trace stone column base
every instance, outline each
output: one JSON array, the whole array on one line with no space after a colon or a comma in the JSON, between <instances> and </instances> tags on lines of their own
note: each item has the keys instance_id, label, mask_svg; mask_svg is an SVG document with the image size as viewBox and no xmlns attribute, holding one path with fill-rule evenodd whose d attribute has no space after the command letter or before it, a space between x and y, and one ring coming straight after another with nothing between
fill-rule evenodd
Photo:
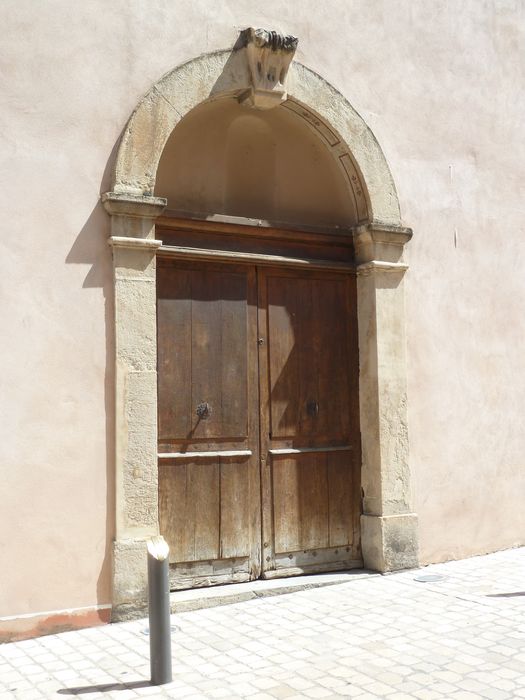
<instances>
[{"instance_id":1,"label":"stone column base","mask_svg":"<svg viewBox=\"0 0 525 700\"><path fill-rule=\"evenodd\" d=\"M361 515L361 536L363 559L365 568L381 572L385 572L419 567L418 552L418 538L417 515L413 514L402 514L389 516Z\"/></svg>"},{"instance_id":2,"label":"stone column base","mask_svg":"<svg viewBox=\"0 0 525 700\"><path fill-rule=\"evenodd\" d=\"M148 612L147 552L146 543L146 538L142 539L136 539L118 540L113 543L113 596L111 618L111 622L123 621L147 616Z\"/></svg>"}]
</instances>

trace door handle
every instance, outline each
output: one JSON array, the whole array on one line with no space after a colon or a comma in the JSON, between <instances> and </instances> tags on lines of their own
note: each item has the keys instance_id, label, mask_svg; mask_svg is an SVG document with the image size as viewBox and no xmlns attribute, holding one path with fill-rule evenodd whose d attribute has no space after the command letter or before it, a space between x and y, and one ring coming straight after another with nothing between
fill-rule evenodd
<instances>
[{"instance_id":1,"label":"door handle","mask_svg":"<svg viewBox=\"0 0 525 700\"><path fill-rule=\"evenodd\" d=\"M205 420L210 417L212 410L211 406L207 402L203 402L198 405L196 409L196 413L200 420Z\"/></svg>"},{"instance_id":2,"label":"door handle","mask_svg":"<svg viewBox=\"0 0 525 700\"><path fill-rule=\"evenodd\" d=\"M307 401L306 409L307 407L307 414L312 417L317 417L317 416L319 412L319 405L317 401L313 399L311 399Z\"/></svg>"}]
</instances>

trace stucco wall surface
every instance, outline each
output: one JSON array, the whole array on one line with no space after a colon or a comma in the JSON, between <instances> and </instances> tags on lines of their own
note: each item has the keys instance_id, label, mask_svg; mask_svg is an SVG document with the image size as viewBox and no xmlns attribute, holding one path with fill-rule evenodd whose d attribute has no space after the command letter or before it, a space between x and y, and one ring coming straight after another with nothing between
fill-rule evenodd
<instances>
[{"instance_id":1,"label":"stucco wall surface","mask_svg":"<svg viewBox=\"0 0 525 700\"><path fill-rule=\"evenodd\" d=\"M405 224L414 227L414 238L408 247L407 312L410 446L423 561L432 561L505 547L524 541L525 437L523 422L525 316L520 309L525 291L523 225L525 150L522 46L525 32L525 4L511 0L489 1L332 0L328 3L232 0L84 2L5 0L0 9L3 30L0 42L0 172L3 225L0 256L3 341L0 345L2 414L0 448L2 483L0 562L10 570L0 586L0 616L104 604L110 600L110 541L113 535L113 369L111 256L107 243L109 222L99 203L100 193L110 188L110 175L120 135L135 105L164 72L203 53L232 47L240 29L250 25L276 28L300 37L296 58L337 88L370 125L383 149L396 182Z\"/></svg>"}]
</instances>

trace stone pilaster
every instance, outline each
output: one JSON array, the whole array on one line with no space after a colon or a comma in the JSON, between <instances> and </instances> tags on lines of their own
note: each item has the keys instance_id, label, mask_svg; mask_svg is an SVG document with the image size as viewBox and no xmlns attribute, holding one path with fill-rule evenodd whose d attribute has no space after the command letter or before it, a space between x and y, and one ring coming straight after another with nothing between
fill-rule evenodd
<instances>
[{"instance_id":1,"label":"stone pilaster","mask_svg":"<svg viewBox=\"0 0 525 700\"><path fill-rule=\"evenodd\" d=\"M146 539L158 533L157 408L156 337L156 251L162 242L155 239L155 219L166 207L166 200L158 198L107 193L102 198L105 208L112 215L110 244L113 252L115 307L116 470L116 535L113 560L113 619L126 619L145 607L147 602Z\"/></svg>"},{"instance_id":2,"label":"stone pilaster","mask_svg":"<svg viewBox=\"0 0 525 700\"><path fill-rule=\"evenodd\" d=\"M412 512L407 417L405 307L404 300L404 277L407 267L403 260L403 245L411 239L411 229L377 224L358 227L354 235L358 276L358 305L360 372L360 412L362 447L362 467L363 513L361 521L362 548L365 567L381 571L386 571L418 566L417 516Z\"/></svg>"}]
</instances>

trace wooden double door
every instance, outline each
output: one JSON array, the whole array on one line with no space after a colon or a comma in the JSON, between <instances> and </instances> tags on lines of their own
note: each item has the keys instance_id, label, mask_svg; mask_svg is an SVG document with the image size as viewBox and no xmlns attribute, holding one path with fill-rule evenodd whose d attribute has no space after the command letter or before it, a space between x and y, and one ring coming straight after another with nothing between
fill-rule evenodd
<instances>
[{"instance_id":1,"label":"wooden double door","mask_svg":"<svg viewBox=\"0 0 525 700\"><path fill-rule=\"evenodd\" d=\"M357 338L355 303L355 278L348 274L195 262L158 261L158 307L159 503L161 533L169 543L171 587L175 589L361 566L359 537L360 467Z\"/></svg>"}]
</instances>

